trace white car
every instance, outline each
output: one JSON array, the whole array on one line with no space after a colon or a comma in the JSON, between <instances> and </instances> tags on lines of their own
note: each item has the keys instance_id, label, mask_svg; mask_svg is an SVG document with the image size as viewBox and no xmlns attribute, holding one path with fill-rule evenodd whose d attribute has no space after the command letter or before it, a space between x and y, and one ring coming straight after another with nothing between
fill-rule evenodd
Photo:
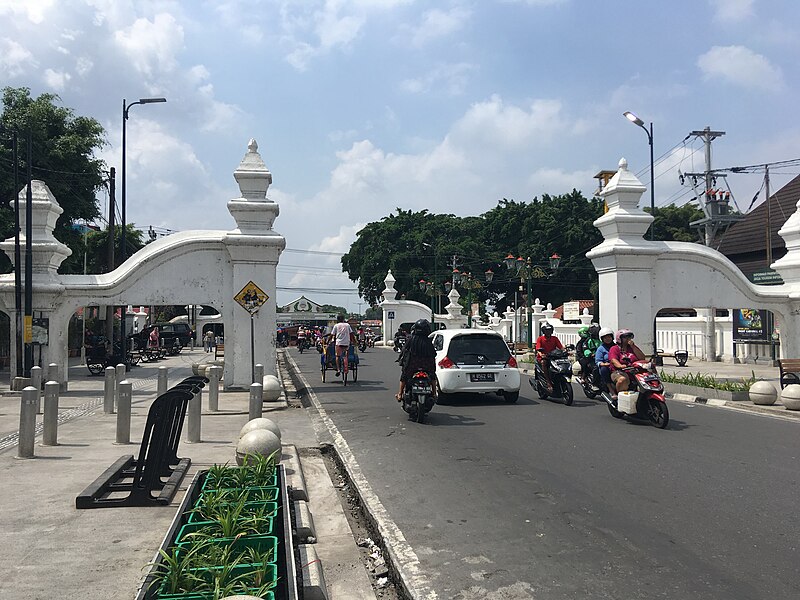
<instances>
[{"instance_id":1,"label":"white car","mask_svg":"<svg viewBox=\"0 0 800 600\"><path fill-rule=\"evenodd\" d=\"M517 364L501 334L490 330L464 329L447 329L434 332L431 336L436 354L436 373L439 389L439 402L446 401L448 394L461 393L495 393L502 396L507 403L513 403L518 400L521 379Z\"/></svg>"}]
</instances>

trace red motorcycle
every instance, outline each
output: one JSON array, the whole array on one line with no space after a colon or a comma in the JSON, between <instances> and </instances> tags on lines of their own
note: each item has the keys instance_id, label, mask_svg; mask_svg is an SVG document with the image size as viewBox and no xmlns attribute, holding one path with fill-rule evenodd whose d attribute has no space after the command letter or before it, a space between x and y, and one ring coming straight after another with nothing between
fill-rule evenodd
<instances>
[{"instance_id":1,"label":"red motorcycle","mask_svg":"<svg viewBox=\"0 0 800 600\"><path fill-rule=\"evenodd\" d=\"M669 421L669 412L666 404L663 385L652 362L644 361L638 361L623 369L631 382L628 391L638 395L633 400L634 407L627 407L626 412L620 411L619 400L611 397L609 391L603 391L602 396L606 402L610 413L613 417L621 419L625 417L649 421L652 425L660 429L666 428Z\"/></svg>"}]
</instances>

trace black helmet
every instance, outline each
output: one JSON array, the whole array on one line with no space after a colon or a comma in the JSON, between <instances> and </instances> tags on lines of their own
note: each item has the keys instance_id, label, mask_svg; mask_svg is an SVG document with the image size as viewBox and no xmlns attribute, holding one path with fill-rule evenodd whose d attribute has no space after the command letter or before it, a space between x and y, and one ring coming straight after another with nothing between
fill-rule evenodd
<instances>
[{"instance_id":1,"label":"black helmet","mask_svg":"<svg viewBox=\"0 0 800 600\"><path fill-rule=\"evenodd\" d=\"M553 325L547 322L546 322L541 325L540 330L540 331L542 335L551 334L553 333L554 329Z\"/></svg>"},{"instance_id":2,"label":"black helmet","mask_svg":"<svg viewBox=\"0 0 800 600\"><path fill-rule=\"evenodd\" d=\"M589 334L590 338L595 339L599 339L599 334L600 328L598 324L592 324L589 328Z\"/></svg>"},{"instance_id":3,"label":"black helmet","mask_svg":"<svg viewBox=\"0 0 800 600\"><path fill-rule=\"evenodd\" d=\"M428 336L431 332L431 327L429 322L425 319L418 319L412 327L412 333L424 336Z\"/></svg>"}]
</instances>

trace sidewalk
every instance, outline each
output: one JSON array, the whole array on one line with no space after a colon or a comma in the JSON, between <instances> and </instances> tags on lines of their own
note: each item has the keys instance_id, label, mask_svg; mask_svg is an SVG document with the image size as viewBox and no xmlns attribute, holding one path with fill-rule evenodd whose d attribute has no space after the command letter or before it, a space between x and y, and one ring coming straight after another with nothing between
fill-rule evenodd
<instances>
[{"instance_id":1,"label":"sidewalk","mask_svg":"<svg viewBox=\"0 0 800 600\"><path fill-rule=\"evenodd\" d=\"M103 377L91 377L84 366L71 366L69 390L60 396L58 446L44 447L38 435L33 459L16 459L16 433L19 427L20 396L6 391L0 398L0 479L4 483L0 500L0 520L3 524L4 553L8 566L0 584L0 598L24 598L28 600L133 598L149 564L163 539L188 486L195 474L215 463L235 462L235 444L240 428L248 421L248 392L220 392L218 413L207 412L207 393L203 393L202 442L198 444L181 443L178 455L191 457L192 465L170 507L75 509L75 497L118 458L126 453L137 455L149 405L155 397L158 366L168 366L170 386L190 375L192 362L202 362L208 355L198 349L155 363L141 364L127 374L133 385L131 445L115 446L116 416L102 413ZM376 598L323 458L307 411L284 400L265 404L264 414L281 427L284 454L297 452L306 479L311 513L315 516L318 542L314 545L323 567L330 600L349 598Z\"/></svg>"}]
</instances>

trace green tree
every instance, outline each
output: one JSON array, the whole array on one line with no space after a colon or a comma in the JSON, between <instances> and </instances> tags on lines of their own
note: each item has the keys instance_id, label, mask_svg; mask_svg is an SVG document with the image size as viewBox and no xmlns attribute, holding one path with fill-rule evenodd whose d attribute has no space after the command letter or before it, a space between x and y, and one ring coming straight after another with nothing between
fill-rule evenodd
<instances>
[{"instance_id":1,"label":"green tree","mask_svg":"<svg viewBox=\"0 0 800 600\"><path fill-rule=\"evenodd\" d=\"M81 244L78 250L73 252L78 255L82 271L83 252L87 253L87 273L94 274L106 273L114 269L109 267L107 258L108 238L108 228L100 231L94 231L87 234L85 247L81 238ZM132 224L126 224L126 238L127 256L129 257L144 246L143 232L134 228ZM115 250L115 261L116 265L120 264L119 248L121 247L121 234L122 230L120 226L115 226L114 230Z\"/></svg>"},{"instance_id":2,"label":"green tree","mask_svg":"<svg viewBox=\"0 0 800 600\"><path fill-rule=\"evenodd\" d=\"M654 236L656 240L671 241L698 242L700 238L697 232L689 227L689 223L704 217L703 211L696 207L689 204L685 204L679 207L673 204L657 208L654 224ZM649 207L645 209L649 214Z\"/></svg>"},{"instance_id":3,"label":"green tree","mask_svg":"<svg viewBox=\"0 0 800 600\"><path fill-rule=\"evenodd\" d=\"M56 105L61 99L55 94L44 94L32 99L29 89L5 87L2 91L2 103L0 149L0 239L6 239L14 235L14 208L8 204L20 190L14 190L11 132L15 130L19 133L20 188L25 184L26 132L31 131L32 145L32 177L45 181L64 211L58 220L54 236L73 250L73 255L63 262L60 270L64 273L83 273L83 241L81 233L72 228L73 223L80 221L91 221L100 215L95 194L104 184L107 169L103 161L95 157L95 152L106 144L104 129L96 119L75 115L71 109ZM4 254L0 259L0 271L7 272L13 267Z\"/></svg>"}]
</instances>

